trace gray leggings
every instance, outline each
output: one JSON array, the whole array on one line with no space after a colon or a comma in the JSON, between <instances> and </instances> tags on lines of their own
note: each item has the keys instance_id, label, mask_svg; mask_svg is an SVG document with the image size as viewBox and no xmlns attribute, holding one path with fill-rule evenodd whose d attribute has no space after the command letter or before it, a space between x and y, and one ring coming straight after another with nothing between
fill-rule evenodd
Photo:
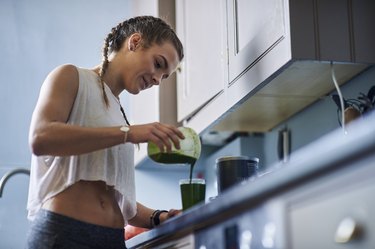
<instances>
[{"instance_id":1,"label":"gray leggings","mask_svg":"<svg viewBox=\"0 0 375 249\"><path fill-rule=\"evenodd\" d=\"M84 222L42 209L38 212L34 221L32 222L27 241L26 249L122 249L126 248L124 240L124 229L118 229L105 227Z\"/></svg>"}]
</instances>

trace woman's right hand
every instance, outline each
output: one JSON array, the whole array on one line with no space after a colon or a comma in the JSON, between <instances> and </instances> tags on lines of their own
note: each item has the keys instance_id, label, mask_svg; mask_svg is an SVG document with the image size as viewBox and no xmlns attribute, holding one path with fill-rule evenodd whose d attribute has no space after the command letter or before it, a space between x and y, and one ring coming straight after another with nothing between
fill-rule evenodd
<instances>
[{"instance_id":1,"label":"woman's right hand","mask_svg":"<svg viewBox=\"0 0 375 249\"><path fill-rule=\"evenodd\" d=\"M127 137L127 141L135 144L139 143L148 142L150 141L157 145L161 151L165 151L170 152L172 149L172 142L175 148L180 149L180 144L179 140L185 138L182 132L176 127L171 125L164 124L157 122L147 124L139 125L134 125L130 126Z\"/></svg>"}]
</instances>

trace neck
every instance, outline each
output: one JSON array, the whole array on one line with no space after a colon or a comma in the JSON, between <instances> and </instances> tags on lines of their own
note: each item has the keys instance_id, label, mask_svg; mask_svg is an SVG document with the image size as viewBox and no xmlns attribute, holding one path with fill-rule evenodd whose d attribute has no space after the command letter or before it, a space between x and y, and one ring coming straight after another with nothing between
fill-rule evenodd
<instances>
[{"instance_id":1,"label":"neck","mask_svg":"<svg viewBox=\"0 0 375 249\"><path fill-rule=\"evenodd\" d=\"M104 75L103 79L105 83L110 89L112 91L113 95L119 98L119 96L122 91L122 89L118 88L116 82L117 82L113 76L111 75L114 75L109 65ZM99 77L100 68L101 66L99 65L95 67L92 69Z\"/></svg>"}]
</instances>

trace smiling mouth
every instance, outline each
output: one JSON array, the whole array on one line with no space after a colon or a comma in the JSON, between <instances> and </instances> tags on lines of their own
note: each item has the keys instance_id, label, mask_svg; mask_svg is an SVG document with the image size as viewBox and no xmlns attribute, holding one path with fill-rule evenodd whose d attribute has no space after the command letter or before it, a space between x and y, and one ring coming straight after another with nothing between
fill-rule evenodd
<instances>
[{"instance_id":1,"label":"smiling mouth","mask_svg":"<svg viewBox=\"0 0 375 249\"><path fill-rule=\"evenodd\" d=\"M142 84L143 82L142 86L142 90L143 90L147 89L149 85L145 78L143 76L142 79L143 80Z\"/></svg>"}]
</instances>

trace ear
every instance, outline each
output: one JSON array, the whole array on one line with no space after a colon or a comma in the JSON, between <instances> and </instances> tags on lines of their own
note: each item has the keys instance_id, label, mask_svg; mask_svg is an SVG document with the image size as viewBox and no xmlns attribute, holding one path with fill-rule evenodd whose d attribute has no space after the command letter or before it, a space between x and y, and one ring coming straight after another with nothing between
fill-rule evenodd
<instances>
[{"instance_id":1,"label":"ear","mask_svg":"<svg viewBox=\"0 0 375 249\"><path fill-rule=\"evenodd\" d=\"M128 44L128 48L130 51L134 51L141 45L141 41L142 39L141 34L137 33L132 34L129 38L128 42L127 46Z\"/></svg>"}]
</instances>

